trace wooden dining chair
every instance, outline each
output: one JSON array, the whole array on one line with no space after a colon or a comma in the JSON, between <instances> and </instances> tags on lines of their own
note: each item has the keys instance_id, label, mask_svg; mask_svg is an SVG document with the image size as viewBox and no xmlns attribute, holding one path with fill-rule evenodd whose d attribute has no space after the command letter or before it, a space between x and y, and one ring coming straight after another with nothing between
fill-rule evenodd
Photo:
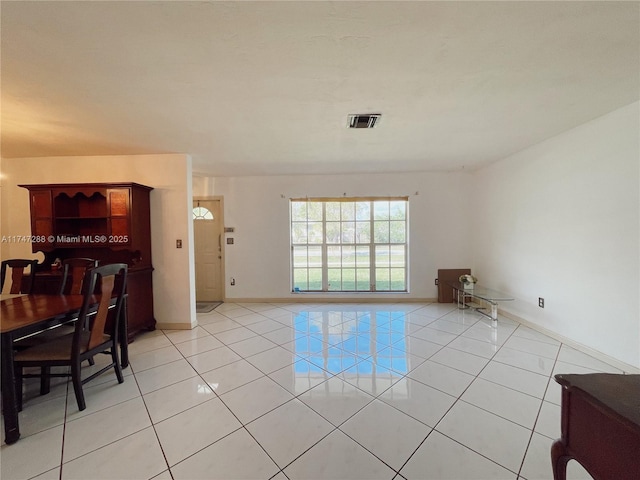
<instances>
[{"instance_id":1,"label":"wooden dining chair","mask_svg":"<svg viewBox=\"0 0 640 480\"><path fill-rule=\"evenodd\" d=\"M99 262L98 260L90 258L69 258L62 261L62 278L59 293L62 294L69 294L73 295L82 293L82 286L85 274L88 269L97 267ZM71 280L70 287L67 287L69 280L69 275L71 275Z\"/></svg>"},{"instance_id":2,"label":"wooden dining chair","mask_svg":"<svg viewBox=\"0 0 640 480\"><path fill-rule=\"evenodd\" d=\"M23 374L24 367L42 367L69 366L72 373L47 373L44 381L48 382L51 377L71 377L79 410L86 408L82 385L113 367L119 384L124 382L118 354L118 332L125 294L127 270L127 264L111 264L91 269L86 272L83 284L83 304L73 333L33 347L17 352L14 358L18 407L22 409L22 378L42 377L42 374ZM109 354L112 362L82 380L81 362L101 353ZM115 307L109 308L114 299Z\"/></svg>"},{"instance_id":3,"label":"wooden dining chair","mask_svg":"<svg viewBox=\"0 0 640 480\"><path fill-rule=\"evenodd\" d=\"M88 258L69 258L62 261L62 273L60 285L58 292L60 294L78 295L82 293L82 287L85 275L87 270L98 266L99 260ZM50 329L16 340L13 345L15 350L22 350L55 340L57 338L74 332L74 326L70 323L59 325L54 328ZM50 381L48 380L50 369L48 365L41 368L41 377L40 394L44 395L50 392ZM95 365L93 357L87 359L90 365ZM71 278L69 283L69 275Z\"/></svg>"},{"instance_id":4,"label":"wooden dining chair","mask_svg":"<svg viewBox=\"0 0 640 480\"><path fill-rule=\"evenodd\" d=\"M36 267L39 261L35 259L9 259L1 262L0 279L0 292L4 290L5 281L8 269L11 269L11 285L8 293L13 294L17 294L21 293L30 294L33 289ZM29 268L29 272L25 273L26 268Z\"/></svg>"}]
</instances>

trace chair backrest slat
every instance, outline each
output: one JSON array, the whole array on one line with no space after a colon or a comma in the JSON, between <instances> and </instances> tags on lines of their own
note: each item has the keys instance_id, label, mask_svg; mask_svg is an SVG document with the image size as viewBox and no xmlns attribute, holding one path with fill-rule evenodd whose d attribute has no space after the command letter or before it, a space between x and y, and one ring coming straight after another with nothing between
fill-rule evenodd
<instances>
[{"instance_id":1,"label":"chair backrest slat","mask_svg":"<svg viewBox=\"0 0 640 480\"><path fill-rule=\"evenodd\" d=\"M71 285L70 294L80 294L82 290L82 286L84 275L86 268L82 267L74 266L76 267L72 267L72 280Z\"/></svg>"},{"instance_id":2,"label":"chair backrest slat","mask_svg":"<svg viewBox=\"0 0 640 480\"><path fill-rule=\"evenodd\" d=\"M103 342L104 327L105 327L109 311L109 307L115 283L115 275L101 277L101 286L100 301L96 315L92 318L93 326L92 325L88 346L88 350L95 347Z\"/></svg>"},{"instance_id":3,"label":"chair backrest slat","mask_svg":"<svg viewBox=\"0 0 640 480\"><path fill-rule=\"evenodd\" d=\"M19 294L22 286L22 279L24 275L24 267L20 266L12 268L11 276L12 282L10 290L10 294Z\"/></svg>"}]
</instances>

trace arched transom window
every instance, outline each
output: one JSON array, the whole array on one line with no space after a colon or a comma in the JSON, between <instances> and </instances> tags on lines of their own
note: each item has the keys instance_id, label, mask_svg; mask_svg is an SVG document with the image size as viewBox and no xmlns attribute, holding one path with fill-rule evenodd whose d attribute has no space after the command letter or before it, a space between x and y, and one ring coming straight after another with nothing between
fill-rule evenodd
<instances>
[{"instance_id":1,"label":"arched transom window","mask_svg":"<svg viewBox=\"0 0 640 480\"><path fill-rule=\"evenodd\" d=\"M193 208L193 219L196 220L214 220L214 217L211 211L204 207L198 206L197 206Z\"/></svg>"}]
</instances>

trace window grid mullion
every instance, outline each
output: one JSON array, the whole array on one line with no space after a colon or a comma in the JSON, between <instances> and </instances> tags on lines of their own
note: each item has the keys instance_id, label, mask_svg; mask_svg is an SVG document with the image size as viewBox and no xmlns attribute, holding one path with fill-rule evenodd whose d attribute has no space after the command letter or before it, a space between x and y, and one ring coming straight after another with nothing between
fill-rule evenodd
<instances>
[{"instance_id":1,"label":"window grid mullion","mask_svg":"<svg viewBox=\"0 0 640 480\"><path fill-rule=\"evenodd\" d=\"M342 242L342 219L341 221L341 229L340 246L339 244L340 252L340 265L339 269L340 275L340 290L344 290L344 281L343 283L344 277L343 266L344 266L343 262L344 256L344 246Z\"/></svg>"},{"instance_id":2,"label":"window grid mullion","mask_svg":"<svg viewBox=\"0 0 640 480\"><path fill-rule=\"evenodd\" d=\"M326 215L326 202L322 202L322 291L327 293L328 289L328 259L327 238Z\"/></svg>"},{"instance_id":3,"label":"window grid mullion","mask_svg":"<svg viewBox=\"0 0 640 480\"><path fill-rule=\"evenodd\" d=\"M369 240L370 262L370 286L369 291L376 291L376 281L375 258L375 245L374 206L374 201L369 201L370 207L370 236Z\"/></svg>"}]
</instances>

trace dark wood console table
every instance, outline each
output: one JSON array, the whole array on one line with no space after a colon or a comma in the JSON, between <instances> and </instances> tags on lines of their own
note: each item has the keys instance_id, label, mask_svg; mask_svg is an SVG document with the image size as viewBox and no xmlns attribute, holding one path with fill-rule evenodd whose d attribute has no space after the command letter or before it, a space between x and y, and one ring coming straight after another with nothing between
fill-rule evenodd
<instances>
[{"instance_id":1,"label":"dark wood console table","mask_svg":"<svg viewBox=\"0 0 640 480\"><path fill-rule=\"evenodd\" d=\"M578 374L556 375L555 380L563 387L562 394L561 438L553 443L551 451L552 466L555 480L566 480L566 463L572 459L578 461L595 480L640 480L640 375L629 375L598 373L596 374Z\"/></svg>"}]
</instances>

